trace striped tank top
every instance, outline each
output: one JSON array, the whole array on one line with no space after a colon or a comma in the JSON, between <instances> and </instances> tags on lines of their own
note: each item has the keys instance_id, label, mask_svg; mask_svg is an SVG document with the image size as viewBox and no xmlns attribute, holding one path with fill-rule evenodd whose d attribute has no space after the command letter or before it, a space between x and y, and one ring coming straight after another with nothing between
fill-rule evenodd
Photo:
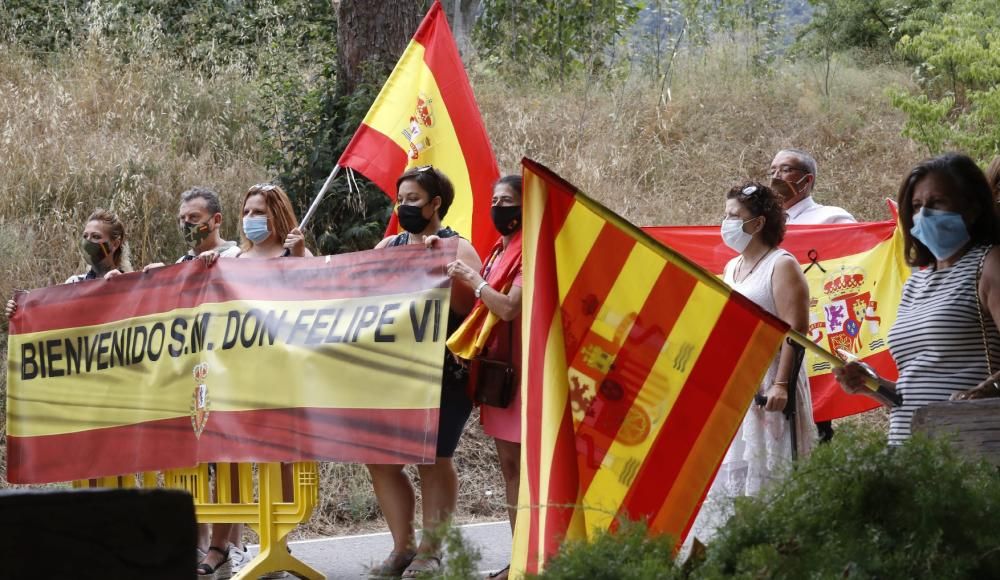
<instances>
[{"instance_id":1,"label":"striped tank top","mask_svg":"<svg viewBox=\"0 0 1000 580\"><path fill-rule=\"evenodd\" d=\"M889 445L899 445L910 437L912 416L916 409L932 402L947 400L953 393L974 387L989 375L983 335L976 298L978 282L977 273L981 260L991 247L982 245L971 248L954 266L942 270L926 269L914 272L904 285L896 320L888 335L890 350L899 371L897 390L903 397L903 405L890 411ZM995 372L1000 362L1000 336L991 316L984 311L985 326Z\"/></svg>"}]
</instances>

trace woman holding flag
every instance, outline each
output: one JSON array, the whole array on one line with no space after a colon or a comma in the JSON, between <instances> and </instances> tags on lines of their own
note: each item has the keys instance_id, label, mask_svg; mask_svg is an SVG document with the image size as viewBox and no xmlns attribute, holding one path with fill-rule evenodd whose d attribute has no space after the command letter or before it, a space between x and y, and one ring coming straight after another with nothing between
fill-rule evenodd
<instances>
[{"instance_id":1,"label":"woman holding flag","mask_svg":"<svg viewBox=\"0 0 1000 580\"><path fill-rule=\"evenodd\" d=\"M457 356L468 361L473 369L478 368L476 357L506 362L513 371L507 385L490 382L488 377L499 377L474 370L470 374L470 388L480 404L480 418L484 431L494 439L504 480L510 525L513 531L517 510L520 473L521 410L520 391L517 381L520 375L521 347L521 327L520 323L522 295L521 236L522 179L520 175L507 175L498 180L493 189L491 216L494 225L500 235L482 269L478 271L460 260L449 264L448 275L473 290L477 299L472 311L457 331L449 338L448 347ZM509 567L492 574L488 578L507 578ZM487 392L491 387L500 391Z\"/></svg>"},{"instance_id":2,"label":"woman holding flag","mask_svg":"<svg viewBox=\"0 0 1000 580\"><path fill-rule=\"evenodd\" d=\"M855 361L832 371L846 392L871 395L872 391L864 385L866 376L902 396L902 405L890 409L889 446L901 445L910 438L914 411L929 403L951 399L964 400L1000 396L1000 250L1000 224L992 188L976 162L964 154L949 153L918 163L903 180L898 195L899 219L904 241L904 258L915 270L904 285L895 322L888 335L890 350L900 376L896 382L877 376L871 368Z\"/></svg>"},{"instance_id":3,"label":"woman holding flag","mask_svg":"<svg viewBox=\"0 0 1000 580\"><path fill-rule=\"evenodd\" d=\"M413 487L401 464L368 464L377 499L393 538L393 550L383 563L370 569L369 578L414 578L440 570L439 539L432 534L449 520L457 505L458 481L452 458L473 405L466 393L468 373L448 354L444 362L442 379L436 462L428 465L418 465L423 507L423 532L420 544L416 546L413 522L415 511L415 496ZM377 244L376 249L413 244L432 246L436 239L459 236L453 229L442 226L442 221L455 198L453 185L444 173L430 165L407 170L397 180L397 214L403 233L387 237ZM475 300L472 289L462 285L452 285L447 329L450 334L457 329L471 309ZM473 247L467 240L459 238L458 259L479 269L481 262Z\"/></svg>"},{"instance_id":4,"label":"woman holding flag","mask_svg":"<svg viewBox=\"0 0 1000 580\"><path fill-rule=\"evenodd\" d=\"M755 496L786 474L794 457L803 457L812 450L814 436L811 398L805 367L796 368L796 353L791 345L785 344L769 368L720 466L688 537L708 541L731 514L734 497ZM807 282L794 256L778 247L784 237L786 216L780 199L770 188L756 183L731 188L727 195L721 234L726 245L738 253L725 267L724 281L734 289L799 332L804 332L808 323L809 292ZM784 413L786 406L793 402L793 413Z\"/></svg>"}]
</instances>

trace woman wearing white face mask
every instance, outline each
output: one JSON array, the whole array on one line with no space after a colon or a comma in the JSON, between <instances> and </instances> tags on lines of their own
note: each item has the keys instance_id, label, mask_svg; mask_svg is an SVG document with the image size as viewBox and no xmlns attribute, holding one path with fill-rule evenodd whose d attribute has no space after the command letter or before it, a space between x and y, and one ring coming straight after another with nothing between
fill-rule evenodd
<instances>
[{"instance_id":1,"label":"woman wearing white face mask","mask_svg":"<svg viewBox=\"0 0 1000 580\"><path fill-rule=\"evenodd\" d=\"M811 451L815 434L810 393L804 366L793 372L795 353L789 345L783 345L781 352L772 363L758 389L758 394L767 397L765 406L752 402L711 486L701 511L694 522L690 536L704 542L708 541L731 514L733 499L738 496L753 496L782 477L792 461L792 428L796 430L798 456L803 457ZM791 254L777 247L785 234L785 217L780 198L768 187L755 183L731 188L726 197L726 215L721 228L724 243L739 254L725 266L724 281L740 293L802 333L807 329L809 290L797 261ZM783 414L790 389L795 389L796 414L794 424Z\"/></svg>"},{"instance_id":2,"label":"woman wearing white face mask","mask_svg":"<svg viewBox=\"0 0 1000 580\"><path fill-rule=\"evenodd\" d=\"M902 394L903 404L890 410L889 445L898 445L910 437L911 418L916 409L933 401L1000 396L1000 280L1000 253L993 246L1000 242L1000 227L989 182L974 161L965 155L951 153L927 160L913 168L900 187L898 202L906 259L911 266L919 267L904 285L896 320L888 336L890 350L900 375L895 383L879 377L881 384ZM863 385L864 368L852 362L833 373L847 392L870 393Z\"/></svg>"}]
</instances>

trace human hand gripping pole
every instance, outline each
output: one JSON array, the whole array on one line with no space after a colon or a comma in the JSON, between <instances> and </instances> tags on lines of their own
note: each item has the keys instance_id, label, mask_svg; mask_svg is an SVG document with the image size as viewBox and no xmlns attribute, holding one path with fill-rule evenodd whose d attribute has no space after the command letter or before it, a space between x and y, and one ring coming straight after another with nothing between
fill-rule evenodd
<instances>
[{"instance_id":1,"label":"human hand gripping pole","mask_svg":"<svg viewBox=\"0 0 1000 580\"><path fill-rule=\"evenodd\" d=\"M300 222L298 227L301 231L305 232L309 222L317 210L319 205L322 201L332 184L334 180L339 173L341 167L338 163L334 167L307 211L307 212ZM291 253L291 248L285 248L281 257L289 257Z\"/></svg>"}]
</instances>

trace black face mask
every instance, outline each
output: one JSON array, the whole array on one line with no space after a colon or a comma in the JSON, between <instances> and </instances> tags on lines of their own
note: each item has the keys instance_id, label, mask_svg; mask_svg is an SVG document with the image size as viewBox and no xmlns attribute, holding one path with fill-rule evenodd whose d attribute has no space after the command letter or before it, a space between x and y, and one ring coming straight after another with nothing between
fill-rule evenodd
<instances>
[{"instance_id":1,"label":"black face mask","mask_svg":"<svg viewBox=\"0 0 1000 580\"><path fill-rule=\"evenodd\" d=\"M491 206L491 217L496 230L502 235L510 235L521 229L522 206Z\"/></svg>"},{"instance_id":2,"label":"black face mask","mask_svg":"<svg viewBox=\"0 0 1000 580\"><path fill-rule=\"evenodd\" d=\"M192 249L196 247L211 234L211 227L209 222L198 224L200 223L183 222L181 226L182 230L182 234L185 242Z\"/></svg>"},{"instance_id":3,"label":"black face mask","mask_svg":"<svg viewBox=\"0 0 1000 580\"><path fill-rule=\"evenodd\" d=\"M102 262L105 258L113 253L110 242L104 242L100 243L85 239L82 239L80 247L85 260L89 265L94 266Z\"/></svg>"},{"instance_id":4,"label":"black face mask","mask_svg":"<svg viewBox=\"0 0 1000 580\"><path fill-rule=\"evenodd\" d=\"M415 234L421 234L427 227L431 220L423 216L422 211L425 206L400 205L396 207L399 224L408 232Z\"/></svg>"}]
</instances>

